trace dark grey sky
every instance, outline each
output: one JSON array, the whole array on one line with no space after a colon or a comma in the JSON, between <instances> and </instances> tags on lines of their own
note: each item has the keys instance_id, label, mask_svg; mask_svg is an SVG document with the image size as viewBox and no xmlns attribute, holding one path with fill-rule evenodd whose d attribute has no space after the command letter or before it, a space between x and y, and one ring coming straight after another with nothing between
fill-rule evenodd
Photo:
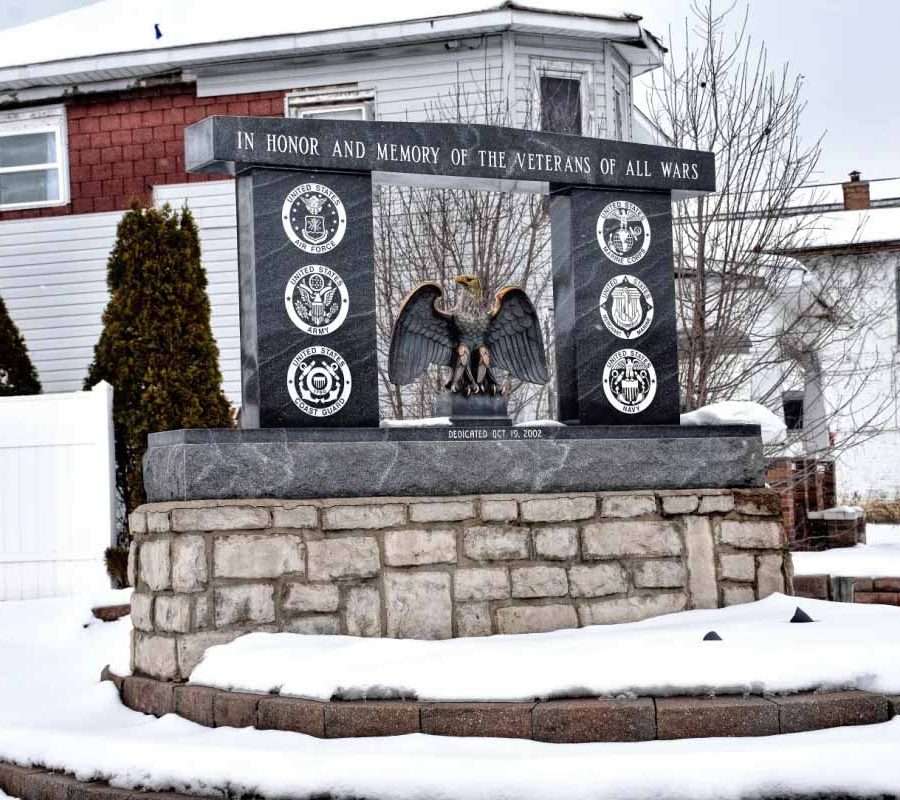
<instances>
[{"instance_id":1,"label":"dark grey sky","mask_svg":"<svg viewBox=\"0 0 900 800\"><path fill-rule=\"evenodd\" d=\"M766 42L772 66L788 62L793 70L805 76L808 105L803 122L803 134L811 139L826 131L819 180L842 180L850 170L857 169L870 178L900 176L900 85L897 75L897 41L900 30L900 0L749 0L751 36ZM645 26L668 42L670 25L677 32L690 9L691 0L612 0L611 6L643 15ZM87 4L92 0L0 0L0 29ZM352 9L353 3L372 0L338 0ZM725 7L730 0L717 0L718 6Z\"/></svg>"}]
</instances>

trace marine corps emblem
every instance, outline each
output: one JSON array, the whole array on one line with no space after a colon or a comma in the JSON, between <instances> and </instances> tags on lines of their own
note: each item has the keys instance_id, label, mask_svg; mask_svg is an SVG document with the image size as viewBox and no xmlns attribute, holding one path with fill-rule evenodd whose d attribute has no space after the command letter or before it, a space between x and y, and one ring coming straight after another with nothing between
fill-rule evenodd
<instances>
[{"instance_id":1,"label":"marine corps emblem","mask_svg":"<svg viewBox=\"0 0 900 800\"><path fill-rule=\"evenodd\" d=\"M284 230L292 243L305 252L312 254L328 253L340 243L345 233L347 220L344 206L339 196L328 187L318 183L306 183L296 186L287 196L282 207L282 219Z\"/></svg>"},{"instance_id":2,"label":"marine corps emblem","mask_svg":"<svg viewBox=\"0 0 900 800\"><path fill-rule=\"evenodd\" d=\"M650 225L644 212L634 203L622 200L617 200L605 206L598 216L596 231L598 242L603 253L614 263L624 266L631 265L641 260L646 254L649 248L651 237Z\"/></svg>"},{"instance_id":3,"label":"marine corps emblem","mask_svg":"<svg viewBox=\"0 0 900 800\"><path fill-rule=\"evenodd\" d=\"M314 346L305 349L297 354L290 363L287 375L287 388L292 400L301 411L310 416L317 417L326 417L335 414L343 408L349 398L352 387L351 374L344 358L336 351L324 346Z\"/></svg>"},{"instance_id":4,"label":"marine corps emblem","mask_svg":"<svg viewBox=\"0 0 900 800\"><path fill-rule=\"evenodd\" d=\"M336 271L320 265L307 265L296 271L288 281L285 292L285 306L288 314L294 324L301 330L308 334L318 336L330 334L341 326L346 318L349 307L349 294L345 283Z\"/></svg>"},{"instance_id":5,"label":"marine corps emblem","mask_svg":"<svg viewBox=\"0 0 900 800\"><path fill-rule=\"evenodd\" d=\"M605 327L618 338L627 339L635 339L644 334L653 320L654 310L651 294L647 286L635 276L620 274L610 279L604 286L600 296L600 314Z\"/></svg>"},{"instance_id":6,"label":"marine corps emblem","mask_svg":"<svg viewBox=\"0 0 900 800\"><path fill-rule=\"evenodd\" d=\"M619 411L626 414L636 414L646 409L654 400L657 387L657 380L654 367L646 355L635 349L622 349L612 354L607 361L603 373L603 388L608 401Z\"/></svg>"}]
</instances>

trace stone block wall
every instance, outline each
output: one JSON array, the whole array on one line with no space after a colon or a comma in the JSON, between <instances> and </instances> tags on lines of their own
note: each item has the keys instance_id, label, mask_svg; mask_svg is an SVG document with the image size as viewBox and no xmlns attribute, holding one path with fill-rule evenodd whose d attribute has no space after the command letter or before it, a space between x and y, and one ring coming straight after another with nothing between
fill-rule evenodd
<instances>
[{"instance_id":1,"label":"stone block wall","mask_svg":"<svg viewBox=\"0 0 900 800\"><path fill-rule=\"evenodd\" d=\"M208 646L225 643L251 630L429 639L547 631L561 628L632 621L692 608L710 608L752 601L790 586L790 570L776 492L754 489L548 495L533 494L443 498L382 498L304 501L253 500L145 504L130 517L135 539L128 562L132 580L133 666L135 673L167 680L186 680Z\"/></svg>"}]
</instances>

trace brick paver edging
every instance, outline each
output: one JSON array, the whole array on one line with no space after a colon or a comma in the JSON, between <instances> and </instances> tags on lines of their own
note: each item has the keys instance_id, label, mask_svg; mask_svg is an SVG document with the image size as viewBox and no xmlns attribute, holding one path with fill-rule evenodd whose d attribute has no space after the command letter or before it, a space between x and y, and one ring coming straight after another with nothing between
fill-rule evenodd
<instances>
[{"instance_id":1,"label":"brick paver edging","mask_svg":"<svg viewBox=\"0 0 900 800\"><path fill-rule=\"evenodd\" d=\"M733 736L760 736L884 722L900 711L900 698L859 691L809 692L786 696L642 697L631 699L585 698L524 702L315 701L269 694L229 691L208 687L159 681L142 677L119 678L105 669L103 679L114 681L127 708L157 716L173 713L207 727L240 727L298 732L321 738L388 736L419 732L437 735L518 738L560 743L619 742Z\"/></svg>"}]
</instances>

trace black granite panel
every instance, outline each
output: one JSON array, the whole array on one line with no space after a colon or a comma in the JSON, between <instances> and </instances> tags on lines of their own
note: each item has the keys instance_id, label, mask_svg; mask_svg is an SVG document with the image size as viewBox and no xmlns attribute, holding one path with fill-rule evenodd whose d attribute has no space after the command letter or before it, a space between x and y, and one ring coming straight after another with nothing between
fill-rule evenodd
<instances>
[{"instance_id":1,"label":"black granite panel","mask_svg":"<svg viewBox=\"0 0 900 800\"><path fill-rule=\"evenodd\" d=\"M714 159L712 153L495 126L460 124L216 116L185 128L186 171L230 174L252 166L281 167L343 171L373 171L549 182L574 185L698 193L715 191Z\"/></svg>"},{"instance_id":2,"label":"black granite panel","mask_svg":"<svg viewBox=\"0 0 900 800\"><path fill-rule=\"evenodd\" d=\"M371 187L369 174L306 173L286 170L256 169L238 176L238 194L242 345L242 370L244 398L243 427L367 426L378 425L378 409Z\"/></svg>"}]
</instances>

